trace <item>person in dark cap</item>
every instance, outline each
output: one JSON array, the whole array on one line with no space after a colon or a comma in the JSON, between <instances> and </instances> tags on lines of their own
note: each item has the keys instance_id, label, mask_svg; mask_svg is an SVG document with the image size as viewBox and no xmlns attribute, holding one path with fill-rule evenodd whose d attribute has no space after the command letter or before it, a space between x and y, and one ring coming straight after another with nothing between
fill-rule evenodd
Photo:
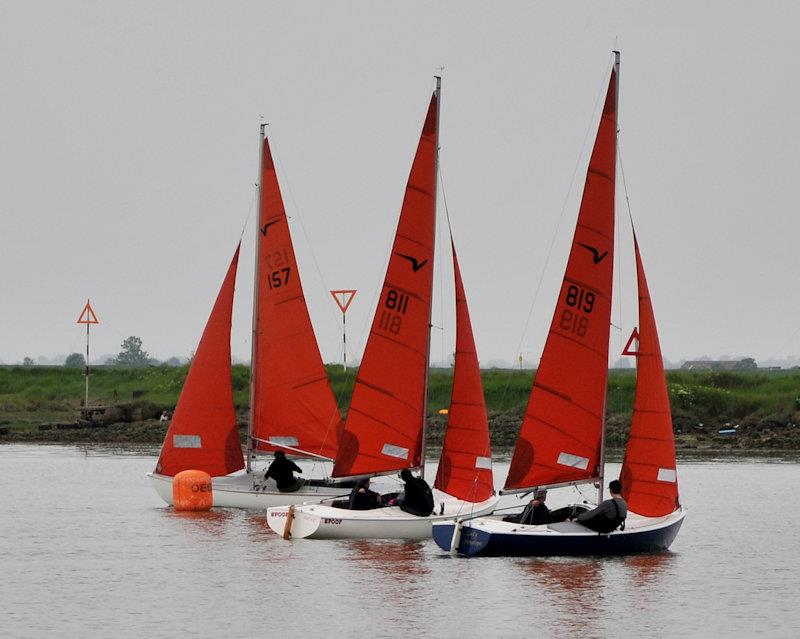
<instances>
[{"instance_id":1,"label":"person in dark cap","mask_svg":"<svg viewBox=\"0 0 800 639\"><path fill-rule=\"evenodd\" d=\"M429 516L433 512L434 504L432 492L430 487L425 480L419 477L414 477L409 469L403 469L400 474L400 478L404 481L404 494L397 498L397 503L404 512L418 516Z\"/></svg>"},{"instance_id":2,"label":"person in dark cap","mask_svg":"<svg viewBox=\"0 0 800 639\"><path fill-rule=\"evenodd\" d=\"M586 527L599 533L607 534L622 526L624 530L624 523L627 516L627 505L625 500L622 496L622 483L618 480L612 480L608 486L611 498L604 501L592 510L587 511L570 518Z\"/></svg>"},{"instance_id":3,"label":"person in dark cap","mask_svg":"<svg viewBox=\"0 0 800 639\"><path fill-rule=\"evenodd\" d=\"M303 473L302 469L286 457L284 451L277 449L274 453L274 461L271 463L264 476L265 480L272 478L275 480L277 487L280 492L294 492L300 489L305 483L302 478L295 478L293 471Z\"/></svg>"}]
</instances>

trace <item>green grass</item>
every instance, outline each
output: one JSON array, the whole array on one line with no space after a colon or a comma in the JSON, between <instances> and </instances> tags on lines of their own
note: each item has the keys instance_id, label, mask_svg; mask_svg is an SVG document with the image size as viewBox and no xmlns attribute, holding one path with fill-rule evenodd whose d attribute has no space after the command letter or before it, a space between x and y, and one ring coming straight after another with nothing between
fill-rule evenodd
<instances>
[{"instance_id":1,"label":"green grass","mask_svg":"<svg viewBox=\"0 0 800 639\"><path fill-rule=\"evenodd\" d=\"M669 371L667 377L671 401L676 420L722 423L756 415L793 414L800 410L800 370L768 372L713 372ZM32 366L0 367L0 421L18 422L27 419L45 421L59 415L74 412L80 405L84 392L83 370L62 367ZM176 404L188 368L159 366L139 369L127 369L100 366L92 369L90 380L90 403L123 404L139 398L170 409ZM487 407L490 412L522 415L531 389L532 371L482 370ZM631 371L612 371L609 377L607 411L609 415L630 416L635 390L635 373ZM429 378L429 411L434 412L449 405L452 380L452 369L432 369ZM356 370L342 371L341 367L332 365L328 370L335 396L343 411L348 407ZM238 409L246 409L249 404L249 369L244 366L233 366L234 401Z\"/></svg>"}]
</instances>

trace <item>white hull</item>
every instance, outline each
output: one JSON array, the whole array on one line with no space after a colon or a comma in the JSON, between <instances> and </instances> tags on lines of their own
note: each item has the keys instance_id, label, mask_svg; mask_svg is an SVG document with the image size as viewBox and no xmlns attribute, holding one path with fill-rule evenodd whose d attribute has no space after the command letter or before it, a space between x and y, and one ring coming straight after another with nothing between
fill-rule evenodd
<instances>
[{"instance_id":1,"label":"white hull","mask_svg":"<svg viewBox=\"0 0 800 639\"><path fill-rule=\"evenodd\" d=\"M427 517L420 517L408 514L397 507L387 507L369 510L347 510L323 504L308 504L295 508L290 532L292 539L348 539L367 538L390 539L429 539L432 535L432 523L439 521L452 520L456 518L485 515L493 511L499 500L496 496L476 504L456 499L443 493L435 493L435 514ZM269 508L267 515L268 525L279 535L284 535L289 507Z\"/></svg>"},{"instance_id":2,"label":"white hull","mask_svg":"<svg viewBox=\"0 0 800 639\"><path fill-rule=\"evenodd\" d=\"M304 486L296 492L279 492L273 480L256 480L256 475L245 473L212 478L212 486L213 506L259 510L265 510L272 507L305 504L349 495L351 488L337 488L326 486ZM169 505L173 505L172 490L172 477L149 472L147 475L159 496Z\"/></svg>"}]
</instances>

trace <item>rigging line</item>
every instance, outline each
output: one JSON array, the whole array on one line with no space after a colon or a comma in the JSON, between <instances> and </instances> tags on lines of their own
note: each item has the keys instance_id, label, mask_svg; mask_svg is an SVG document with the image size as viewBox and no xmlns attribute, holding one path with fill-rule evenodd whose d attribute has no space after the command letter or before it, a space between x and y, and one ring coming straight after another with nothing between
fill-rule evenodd
<instances>
[{"instance_id":1,"label":"rigging line","mask_svg":"<svg viewBox=\"0 0 800 639\"><path fill-rule=\"evenodd\" d=\"M597 93L592 111L592 115L587 126L583 141L580 148L565 197L559 215L556 227L552 235L551 240L534 294L525 322L516 352L520 353L531 318L552 254L554 246L575 181L584 153L588 139L592 130L598 105L606 87L612 64L608 65Z\"/></svg>"},{"instance_id":2,"label":"rigging line","mask_svg":"<svg viewBox=\"0 0 800 639\"><path fill-rule=\"evenodd\" d=\"M253 212L255 208L255 203L259 192L260 184L256 183L252 193L250 204L248 208L248 212L241 232L239 240L241 242L245 233L251 218Z\"/></svg>"},{"instance_id":3,"label":"rigging line","mask_svg":"<svg viewBox=\"0 0 800 639\"><path fill-rule=\"evenodd\" d=\"M275 149L270 148L278 166L291 201L293 209L298 220L304 240L308 246L314 266L324 291L331 290L322 272L309 236L305 227L301 213L292 189L288 174L283 165L278 150L279 144L275 144ZM334 325L338 327L339 322L335 311L329 303L325 305L334 321ZM273 140L275 138L274 131L272 133Z\"/></svg>"}]
</instances>

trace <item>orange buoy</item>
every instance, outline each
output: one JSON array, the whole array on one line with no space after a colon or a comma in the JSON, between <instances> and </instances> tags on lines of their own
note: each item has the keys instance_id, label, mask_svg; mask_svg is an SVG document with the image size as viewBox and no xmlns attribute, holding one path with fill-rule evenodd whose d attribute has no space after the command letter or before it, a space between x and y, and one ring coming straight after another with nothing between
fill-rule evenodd
<instances>
[{"instance_id":1,"label":"orange buoy","mask_svg":"<svg viewBox=\"0 0 800 639\"><path fill-rule=\"evenodd\" d=\"M213 495L211 478L208 473L198 470L184 470L173 477L173 504L176 511L209 511L213 504Z\"/></svg>"}]
</instances>

